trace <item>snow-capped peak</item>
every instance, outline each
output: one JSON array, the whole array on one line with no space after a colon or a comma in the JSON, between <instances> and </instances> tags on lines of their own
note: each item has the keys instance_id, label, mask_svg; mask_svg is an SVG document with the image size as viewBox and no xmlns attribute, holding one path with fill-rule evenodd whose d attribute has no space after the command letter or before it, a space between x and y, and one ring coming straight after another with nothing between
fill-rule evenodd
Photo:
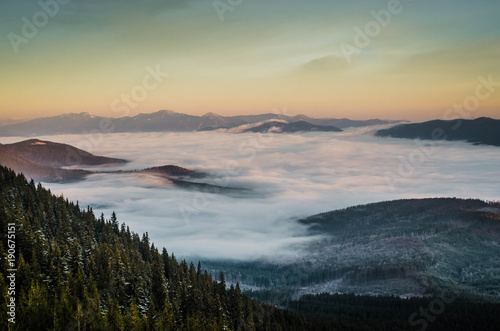
<instances>
[{"instance_id":1,"label":"snow-capped peak","mask_svg":"<svg viewBox=\"0 0 500 331\"><path fill-rule=\"evenodd\" d=\"M223 117L217 114L212 112L209 112L205 114L201 117L206 118L216 118L218 119Z\"/></svg>"}]
</instances>

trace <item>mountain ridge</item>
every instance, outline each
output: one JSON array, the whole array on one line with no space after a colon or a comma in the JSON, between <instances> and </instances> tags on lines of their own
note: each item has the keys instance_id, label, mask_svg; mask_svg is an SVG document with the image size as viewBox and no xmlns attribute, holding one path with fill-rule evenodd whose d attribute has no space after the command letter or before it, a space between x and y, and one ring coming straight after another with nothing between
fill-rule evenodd
<instances>
[{"instance_id":1,"label":"mountain ridge","mask_svg":"<svg viewBox=\"0 0 500 331\"><path fill-rule=\"evenodd\" d=\"M381 137L386 137L410 139L416 139L431 140L466 141L475 144L489 145L496 146L500 146L500 120L486 117L482 117L471 120L462 119L448 120L435 120L418 123L403 124L397 125L391 128L377 131L375 135Z\"/></svg>"},{"instance_id":2,"label":"mountain ridge","mask_svg":"<svg viewBox=\"0 0 500 331\"><path fill-rule=\"evenodd\" d=\"M57 143L49 141L36 139L29 139L17 143L5 144L1 146L4 150L11 152L11 153L29 160L33 162L44 166L61 167L68 166L89 165L121 164L129 162L126 160L94 155L83 150L79 149L67 144Z\"/></svg>"},{"instance_id":3,"label":"mountain ridge","mask_svg":"<svg viewBox=\"0 0 500 331\"><path fill-rule=\"evenodd\" d=\"M27 137L60 134L83 134L97 130L109 132L187 132L215 128L233 128L238 126L256 123L274 119L282 119L288 122L306 121L314 125L336 126L340 128L397 123L401 121L390 121L374 119L364 121L358 120L327 118L312 118L305 115L297 115L291 116L272 113L253 115L246 115L224 116L211 112L198 116L180 113L169 110L162 110L152 113L141 113L137 115L117 118L98 116L88 112L64 114L56 116L39 118L19 123L4 125L0 125L0 136L23 136Z\"/></svg>"},{"instance_id":4,"label":"mountain ridge","mask_svg":"<svg viewBox=\"0 0 500 331\"><path fill-rule=\"evenodd\" d=\"M343 131L339 128L334 126L321 125L317 125L307 122L303 120L291 122L269 121L254 127L243 130L243 132L266 133L272 132L275 133L291 133L312 131L321 132L339 132Z\"/></svg>"}]
</instances>

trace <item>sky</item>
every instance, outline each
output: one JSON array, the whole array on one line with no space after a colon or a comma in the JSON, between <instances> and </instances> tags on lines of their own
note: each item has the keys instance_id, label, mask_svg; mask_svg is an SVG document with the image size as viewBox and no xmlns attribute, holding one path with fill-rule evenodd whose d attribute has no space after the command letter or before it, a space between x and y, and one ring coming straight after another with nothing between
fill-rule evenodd
<instances>
[{"instance_id":1,"label":"sky","mask_svg":"<svg viewBox=\"0 0 500 331\"><path fill-rule=\"evenodd\" d=\"M118 103L128 102L131 115L165 109L197 115L213 112L223 115L268 113L277 108L287 107L289 114L304 114L315 117L346 117L354 119L376 118L418 120L442 118L447 109L475 95L481 77L500 83L500 2L488 0L401 0L399 4L397 0L315 0L306 2L297 0L214 0L71 0L0 0L0 120L33 118L75 112L90 112L103 116L119 116L114 109ZM487 116L500 118L500 86L496 86L467 115L471 117Z\"/></svg>"},{"instance_id":2,"label":"sky","mask_svg":"<svg viewBox=\"0 0 500 331\"><path fill-rule=\"evenodd\" d=\"M94 144L91 153L126 159L131 163L114 167L114 169L137 169L170 164L210 173L203 181L225 187L245 188L249 190L235 194L214 194L210 192L184 190L169 184L165 179L149 175L129 174L95 174L83 181L68 184L42 183L55 194L61 194L84 207L90 204L98 217L102 211L108 219L115 210L120 223L124 222L134 231L140 234L147 232L156 247L165 247L179 257L221 258L252 259L263 257L282 259L300 257L303 252L302 245L318 238L308 236L305 228L295 221L303 217L356 205L405 198L442 197L476 198L497 202L500 195L498 168L500 160L498 147L457 142L440 141L435 143L400 139L375 137L365 128L355 128L337 133L265 134L216 132L180 133L116 133L105 135L99 144ZM86 135L60 135L39 137L43 140L66 143L76 146L90 138ZM22 137L3 138L2 144L27 139Z\"/></svg>"}]
</instances>

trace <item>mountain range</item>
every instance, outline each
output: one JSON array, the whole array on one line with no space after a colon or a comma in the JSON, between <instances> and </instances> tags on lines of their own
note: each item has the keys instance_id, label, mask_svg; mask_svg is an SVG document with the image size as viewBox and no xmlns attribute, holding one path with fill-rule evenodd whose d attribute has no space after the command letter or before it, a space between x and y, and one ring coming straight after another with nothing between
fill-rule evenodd
<instances>
[{"instance_id":1,"label":"mountain range","mask_svg":"<svg viewBox=\"0 0 500 331\"><path fill-rule=\"evenodd\" d=\"M271 113L256 115L223 116L212 113L208 113L202 116L197 116L179 113L172 111L163 110L152 113L142 113L132 117L113 118L96 116L90 113L73 113L50 117L43 117L19 123L3 125L0 126L0 136L23 136L30 137L44 135L67 134L85 134L91 132L163 132L172 131L176 132L206 130L221 128L232 128L243 125L253 124L276 119L283 120L290 123L300 121L308 122L313 125L334 126L340 128L365 126L383 124L389 124L399 122L375 119L363 121L357 120L326 118L313 118L303 115L290 116Z\"/></svg>"},{"instance_id":2,"label":"mountain range","mask_svg":"<svg viewBox=\"0 0 500 331\"><path fill-rule=\"evenodd\" d=\"M484 117L471 120L459 119L446 121L440 120L436 120L419 123L403 124L387 129L377 131L375 135L382 137L433 140L466 141L475 144L483 144L487 145L500 146L500 120Z\"/></svg>"}]
</instances>

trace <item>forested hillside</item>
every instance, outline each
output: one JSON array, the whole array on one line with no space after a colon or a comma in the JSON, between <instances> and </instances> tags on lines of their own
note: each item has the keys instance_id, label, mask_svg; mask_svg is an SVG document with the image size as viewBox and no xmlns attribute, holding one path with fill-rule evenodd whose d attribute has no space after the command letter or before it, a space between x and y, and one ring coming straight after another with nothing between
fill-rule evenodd
<instances>
[{"instance_id":1,"label":"forested hillside","mask_svg":"<svg viewBox=\"0 0 500 331\"><path fill-rule=\"evenodd\" d=\"M242 295L238 285L227 289L222 273L219 281L215 281L200 267L184 261L179 261L165 249L156 248L149 240L147 232L141 237L123 224L119 225L115 214L108 220L95 217L91 208L81 209L79 205L60 197L53 196L50 191L5 168L0 167L0 225L1 229L0 248L0 289L2 294L0 308L0 329L23 330L294 330L321 329L320 325L314 325L293 313L262 304ZM15 274L15 324L7 322L6 311L9 298L7 278L14 266L17 270ZM15 224L15 265L9 265L7 257L7 226L10 222Z\"/></svg>"},{"instance_id":2,"label":"forested hillside","mask_svg":"<svg viewBox=\"0 0 500 331\"><path fill-rule=\"evenodd\" d=\"M275 303L284 299L297 298L303 294L332 293L349 293L373 295L394 295L404 297L414 296L437 295L444 289L452 289L462 296L474 299L500 303L500 203L483 201L475 199L435 198L431 199L412 199L381 202L322 213L299 221L309 227L310 234L317 236L306 246L300 247L305 254L288 260L226 261L202 261L203 265L214 275L223 270L228 281L239 281L243 290L253 290L247 293L257 299Z\"/></svg>"},{"instance_id":3,"label":"forested hillside","mask_svg":"<svg viewBox=\"0 0 500 331\"><path fill-rule=\"evenodd\" d=\"M388 129L376 131L376 136L385 137L432 140L436 141L443 140L457 141L461 140L476 144L483 144L487 145L500 146L500 120L485 117L482 117L472 120L459 119L446 121L442 120L434 120L421 123L415 123L398 125Z\"/></svg>"}]
</instances>

